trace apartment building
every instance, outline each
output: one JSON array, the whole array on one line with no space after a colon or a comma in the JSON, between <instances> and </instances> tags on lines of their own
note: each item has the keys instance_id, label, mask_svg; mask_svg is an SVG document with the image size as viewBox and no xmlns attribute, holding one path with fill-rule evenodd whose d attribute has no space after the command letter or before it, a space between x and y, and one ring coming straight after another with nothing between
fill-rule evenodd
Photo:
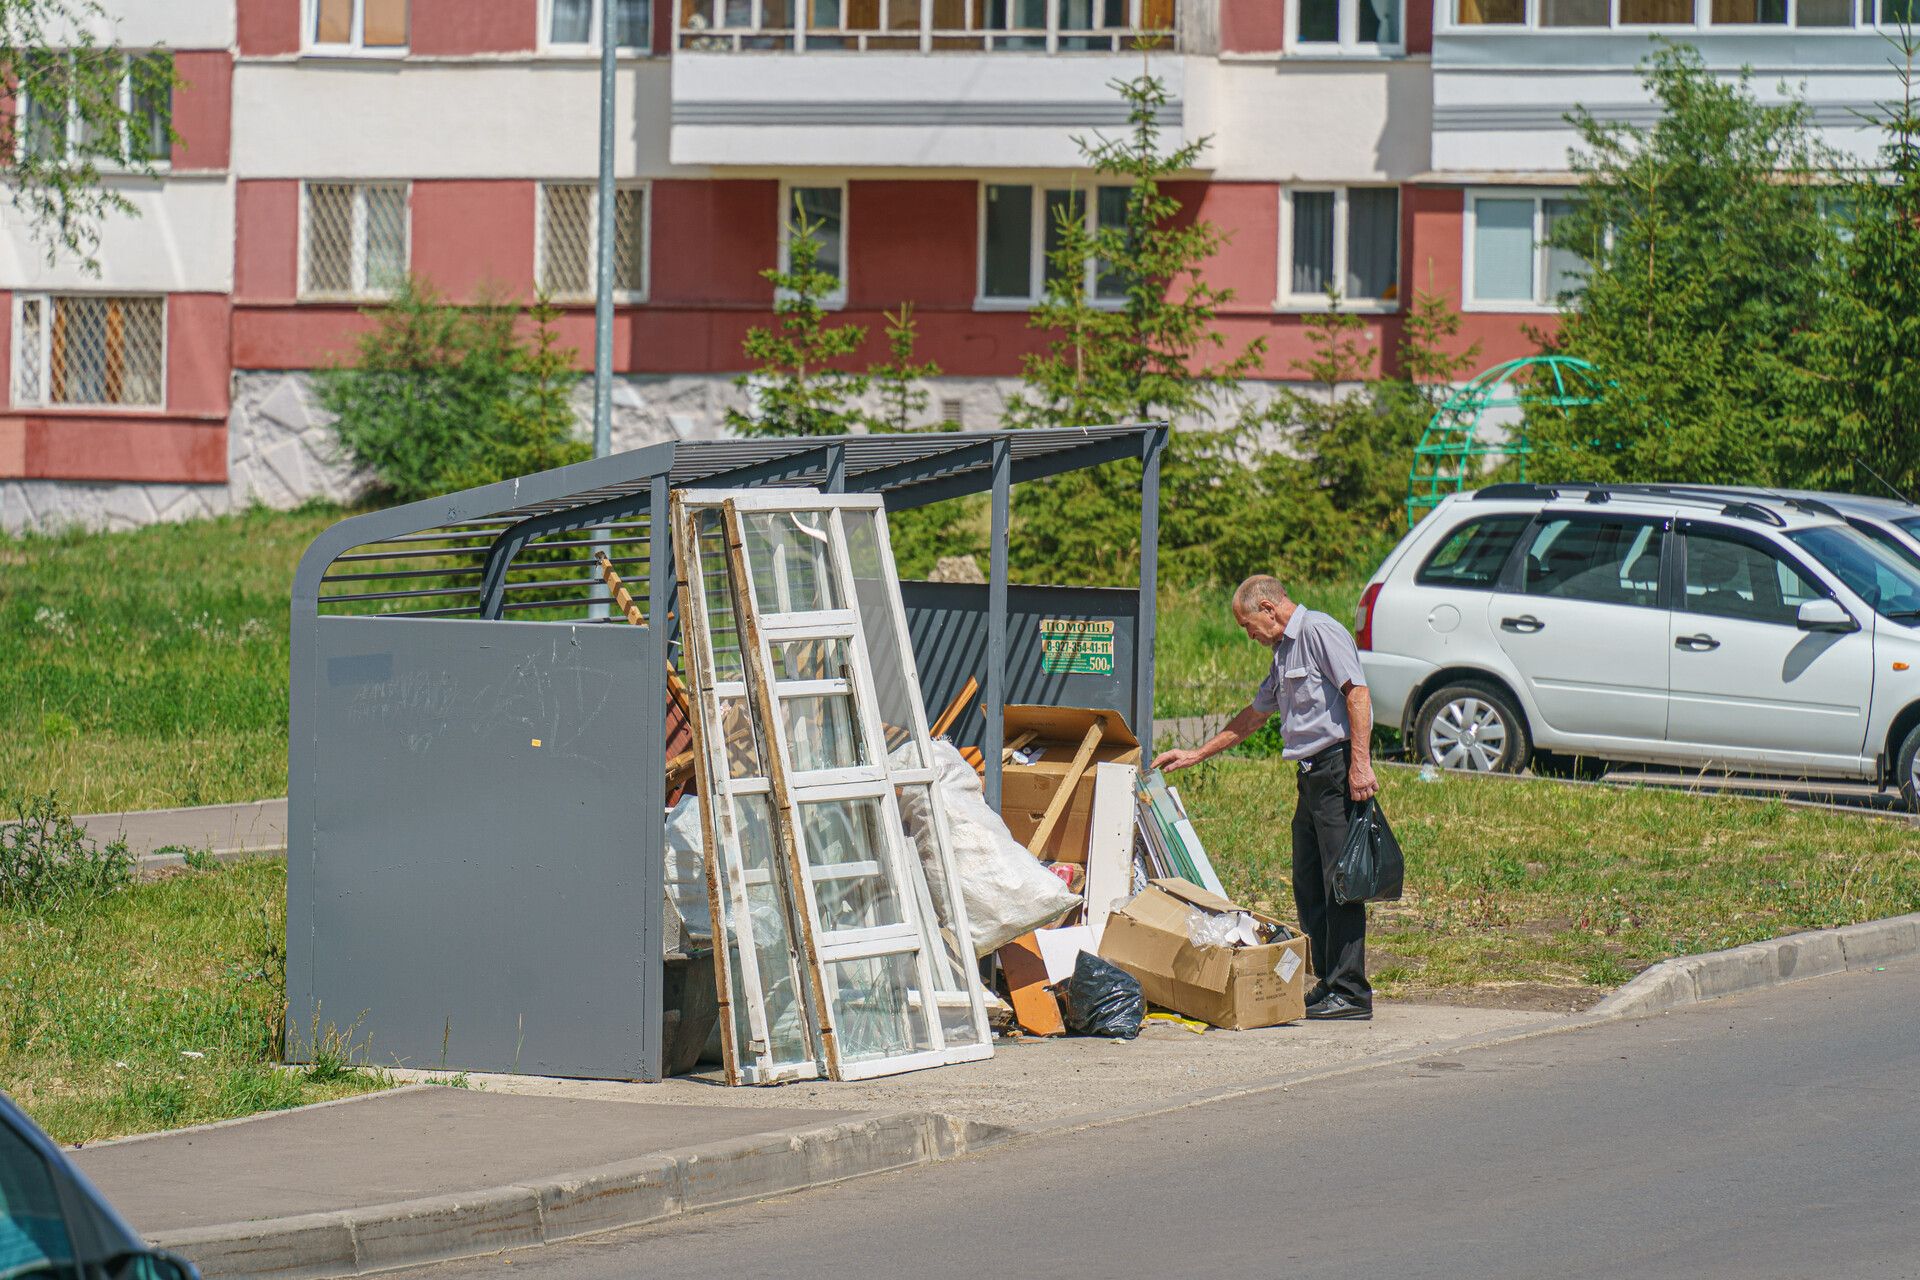
<instances>
[{"instance_id":1,"label":"apartment building","mask_svg":"<svg viewBox=\"0 0 1920 1280\"><path fill-rule=\"evenodd\" d=\"M1168 85L1165 138L1210 140L1177 196L1232 235L1208 273L1237 294L1218 322L1229 341L1267 337L1266 381L1286 381L1331 285L1389 352L1413 290L1449 295L1489 362L1526 352L1569 266L1542 242L1569 195L1567 111L1575 102L1619 119L1651 117L1633 68L1655 33L1696 42L1716 68L1751 66L1764 93L1783 80L1803 86L1831 140L1865 155L1877 142L1856 114L1893 91L1879 24L1899 21L1914 0L671 0L118 0L113 42L132 56L171 56L182 83L170 102L143 103L152 132L167 118L179 136L152 179L113 178L141 212L106 226L97 277L46 259L10 209L0 221L0 528L134 523L353 491L312 401L310 371L347 356L373 305L410 271L456 299L548 291L566 306L564 339L590 355L601 3L618 5L616 445L718 431L749 326L768 321L774 294L760 272L785 258L783 211L800 204L820 226L840 317L869 326L877 356L884 309L914 303L922 356L940 363L932 416L986 427L1042 336L1030 327L1054 212L1068 203L1096 221L1117 207L1084 170L1075 137L1125 126L1111 81L1149 70ZM21 106L54 121L58 103Z\"/></svg>"}]
</instances>

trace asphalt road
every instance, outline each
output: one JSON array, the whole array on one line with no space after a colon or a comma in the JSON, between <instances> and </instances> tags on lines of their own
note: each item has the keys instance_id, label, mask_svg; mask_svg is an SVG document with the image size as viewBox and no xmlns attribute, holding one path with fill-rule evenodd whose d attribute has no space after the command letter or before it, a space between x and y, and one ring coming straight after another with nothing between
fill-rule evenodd
<instances>
[{"instance_id":1,"label":"asphalt road","mask_svg":"<svg viewBox=\"0 0 1920 1280\"><path fill-rule=\"evenodd\" d=\"M1001 1149L978 1157L565 1245L399 1273L421 1280L670 1277L866 1280L1019 1277L1554 1277L1920 1277L1920 963L1882 971L1837 975L1637 1022L1612 1023L1370 1070Z\"/></svg>"}]
</instances>

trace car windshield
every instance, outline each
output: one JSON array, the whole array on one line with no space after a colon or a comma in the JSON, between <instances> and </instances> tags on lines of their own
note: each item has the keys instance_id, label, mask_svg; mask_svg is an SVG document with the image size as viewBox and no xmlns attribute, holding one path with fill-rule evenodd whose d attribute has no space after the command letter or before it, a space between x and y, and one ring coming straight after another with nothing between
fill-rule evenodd
<instances>
[{"instance_id":1,"label":"car windshield","mask_svg":"<svg viewBox=\"0 0 1920 1280\"><path fill-rule=\"evenodd\" d=\"M1796 531L1787 536L1810 554L1885 617L1910 624L1920 621L1920 572L1892 553L1847 527L1825 526Z\"/></svg>"}]
</instances>

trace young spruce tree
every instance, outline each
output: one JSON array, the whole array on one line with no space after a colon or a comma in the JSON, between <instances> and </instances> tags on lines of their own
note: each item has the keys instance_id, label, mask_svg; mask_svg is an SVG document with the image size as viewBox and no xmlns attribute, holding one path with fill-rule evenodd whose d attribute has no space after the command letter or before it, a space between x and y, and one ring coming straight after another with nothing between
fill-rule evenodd
<instances>
[{"instance_id":1,"label":"young spruce tree","mask_svg":"<svg viewBox=\"0 0 1920 1280\"><path fill-rule=\"evenodd\" d=\"M836 368L835 363L853 355L867 339L864 325L828 325L825 301L838 289L838 278L820 267L820 224L808 221L797 205L788 233L788 266L760 272L776 288L775 328L751 327L743 344L744 355L758 367L735 381L753 397L752 411L727 410L726 423L741 434L786 436L846 434L863 419L853 402L868 389L868 377Z\"/></svg>"},{"instance_id":2,"label":"young spruce tree","mask_svg":"<svg viewBox=\"0 0 1920 1280\"><path fill-rule=\"evenodd\" d=\"M1572 296L1553 346L1595 364L1611 388L1600 404L1565 410L1530 410L1527 426L1535 449L1529 473L1543 479L1774 483L1787 479L1797 438L1809 430L1802 417L1816 325L1833 285L1840 246L1822 208L1828 160L1813 134L1808 106L1795 96L1773 106L1759 103L1745 74L1731 84L1713 75L1692 46L1662 45L1641 65L1645 86L1662 113L1652 126L1603 121L1579 108L1570 117L1582 140L1571 161L1582 182L1577 198L1549 233L1552 244L1585 260L1584 278Z\"/></svg>"},{"instance_id":3,"label":"young spruce tree","mask_svg":"<svg viewBox=\"0 0 1920 1280\"><path fill-rule=\"evenodd\" d=\"M1920 56L1920 36L1905 26L1890 37L1898 53L1894 65L1901 84L1902 97L1883 106L1876 122L1885 133L1877 167L1845 173L1839 192L1851 234L1843 250L1844 279L1830 296L1831 316L1822 333L1826 376L1813 385L1814 394L1833 411L1834 429L1810 439L1808 481L1813 485L1862 493L1884 493L1888 487L1910 499L1920 491L1920 101L1916 100L1916 61Z\"/></svg>"},{"instance_id":4,"label":"young spruce tree","mask_svg":"<svg viewBox=\"0 0 1920 1280\"><path fill-rule=\"evenodd\" d=\"M1045 293L1031 324L1052 334L1044 350L1025 359L1023 392L1009 408L1008 423L1016 427L1082 426L1162 418L1190 428L1211 419L1235 384L1259 370L1266 342L1258 337L1234 353L1213 322L1234 291L1208 283L1200 272L1228 237L1209 220L1180 218L1181 203L1165 184L1193 167L1209 142L1204 137L1169 150L1163 146L1158 115L1170 99L1162 80L1146 74L1112 85L1129 106L1129 128L1116 138L1077 139L1079 149L1099 179L1123 181L1124 208L1100 202L1090 222L1084 197L1057 211ZM1017 568L1043 572L1052 581L1137 581L1138 543L1139 465L1112 464L1018 487L1015 501L1022 532L1013 549ZM1161 545L1171 573L1213 577L1211 549L1240 507L1227 480L1242 473L1235 457L1241 436L1230 430L1177 430L1162 462Z\"/></svg>"}]
</instances>

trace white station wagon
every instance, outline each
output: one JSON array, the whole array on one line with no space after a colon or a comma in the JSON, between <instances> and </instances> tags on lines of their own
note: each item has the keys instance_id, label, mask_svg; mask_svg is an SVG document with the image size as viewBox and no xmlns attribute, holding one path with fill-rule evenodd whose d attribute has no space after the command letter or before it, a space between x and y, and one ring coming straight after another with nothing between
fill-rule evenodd
<instances>
[{"instance_id":1,"label":"white station wagon","mask_svg":"<svg viewBox=\"0 0 1920 1280\"><path fill-rule=\"evenodd\" d=\"M1414 756L1444 768L1569 773L1585 761L1646 762L1898 785L1911 808L1920 801L1920 567L1853 528L1834 506L1817 497L1668 486L1504 484L1448 497L1401 541L1364 589L1355 629L1380 724L1399 724Z\"/></svg>"}]
</instances>

